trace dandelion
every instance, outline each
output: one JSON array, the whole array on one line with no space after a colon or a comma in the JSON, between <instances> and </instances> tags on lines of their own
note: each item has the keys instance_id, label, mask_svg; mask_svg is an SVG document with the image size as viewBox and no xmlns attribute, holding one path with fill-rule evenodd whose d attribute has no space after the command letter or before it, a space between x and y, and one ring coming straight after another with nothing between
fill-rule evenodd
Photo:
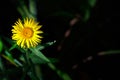
<instances>
[{"instance_id":1,"label":"dandelion","mask_svg":"<svg viewBox=\"0 0 120 80\"><path fill-rule=\"evenodd\" d=\"M12 32L13 36L12 34L12 39L16 41L17 45L21 47L22 48L27 48L34 47L38 45L38 43L41 43L41 40L42 36L38 35L44 32L39 29L43 26L39 25L40 24L33 19L29 19L27 18L25 19L24 19L23 23L19 18L17 22L16 20L16 23L11 27L13 27Z\"/></svg>"}]
</instances>

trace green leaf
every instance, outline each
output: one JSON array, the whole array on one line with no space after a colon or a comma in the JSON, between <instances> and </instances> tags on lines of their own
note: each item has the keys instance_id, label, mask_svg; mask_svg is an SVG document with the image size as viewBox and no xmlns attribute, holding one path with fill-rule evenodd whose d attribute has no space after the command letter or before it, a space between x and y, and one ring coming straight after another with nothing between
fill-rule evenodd
<instances>
[{"instance_id":1,"label":"green leaf","mask_svg":"<svg viewBox=\"0 0 120 80\"><path fill-rule=\"evenodd\" d=\"M13 55L12 57L11 53L6 50L5 49L5 53L8 58L9 56L9 59L14 60Z\"/></svg>"},{"instance_id":2,"label":"green leaf","mask_svg":"<svg viewBox=\"0 0 120 80\"><path fill-rule=\"evenodd\" d=\"M19 6L17 8L18 12L19 12L23 19L27 17L31 18L35 18L34 17L30 12L28 7L27 4L26 5L24 0L21 1L21 0L20 1L18 0L19 2Z\"/></svg>"},{"instance_id":3,"label":"green leaf","mask_svg":"<svg viewBox=\"0 0 120 80\"><path fill-rule=\"evenodd\" d=\"M17 44L13 44L9 50L10 51L16 48L17 46Z\"/></svg>"},{"instance_id":4,"label":"green leaf","mask_svg":"<svg viewBox=\"0 0 120 80\"><path fill-rule=\"evenodd\" d=\"M47 61L45 62L50 62L50 61L47 57L43 55L43 53L35 48L30 48L30 49L32 52L33 53L37 56L42 60Z\"/></svg>"},{"instance_id":5,"label":"green leaf","mask_svg":"<svg viewBox=\"0 0 120 80\"><path fill-rule=\"evenodd\" d=\"M60 78L62 78L62 80L72 80L68 74L56 68L52 63L48 63L48 66L57 73Z\"/></svg>"},{"instance_id":6,"label":"green leaf","mask_svg":"<svg viewBox=\"0 0 120 80\"><path fill-rule=\"evenodd\" d=\"M11 47L9 48L9 52L10 51L16 48L17 47L13 40L7 37L3 37L3 39L7 41L9 45L10 43ZM7 47L6 45L5 47Z\"/></svg>"},{"instance_id":7,"label":"green leaf","mask_svg":"<svg viewBox=\"0 0 120 80\"><path fill-rule=\"evenodd\" d=\"M36 55L32 53L32 54L29 55L29 56L34 64L45 64L46 62L46 61L40 58ZM54 58L47 58L52 62L50 63L54 63L58 62L58 59Z\"/></svg>"},{"instance_id":8,"label":"green leaf","mask_svg":"<svg viewBox=\"0 0 120 80\"><path fill-rule=\"evenodd\" d=\"M9 48L9 52L10 51L14 49L17 49L23 53L25 53L25 50L22 48L21 48L15 44L15 42L11 39L7 37L2 37L12 46ZM7 46L6 45L6 47L7 47Z\"/></svg>"},{"instance_id":9,"label":"green leaf","mask_svg":"<svg viewBox=\"0 0 120 80\"><path fill-rule=\"evenodd\" d=\"M0 52L2 52L3 48L3 43L1 39L0 40Z\"/></svg>"},{"instance_id":10,"label":"green leaf","mask_svg":"<svg viewBox=\"0 0 120 80\"><path fill-rule=\"evenodd\" d=\"M48 42L44 44L39 45L35 48L38 50L42 50L47 47L52 45L57 41L52 41L54 42Z\"/></svg>"},{"instance_id":11,"label":"green leaf","mask_svg":"<svg viewBox=\"0 0 120 80\"><path fill-rule=\"evenodd\" d=\"M105 55L116 54L120 54L120 50L111 50L107 51L99 52L98 55Z\"/></svg>"},{"instance_id":12,"label":"green leaf","mask_svg":"<svg viewBox=\"0 0 120 80\"><path fill-rule=\"evenodd\" d=\"M3 54L2 56L12 64L16 66L16 67L21 66L23 66L18 60L13 58L12 54L6 50L5 49L5 53L6 55Z\"/></svg>"},{"instance_id":13,"label":"green leaf","mask_svg":"<svg viewBox=\"0 0 120 80\"><path fill-rule=\"evenodd\" d=\"M96 0L88 0L89 5L92 7L94 7L96 3Z\"/></svg>"},{"instance_id":14,"label":"green leaf","mask_svg":"<svg viewBox=\"0 0 120 80\"><path fill-rule=\"evenodd\" d=\"M30 14L34 16L35 19L37 14L36 4L36 0L29 0L29 8Z\"/></svg>"},{"instance_id":15,"label":"green leaf","mask_svg":"<svg viewBox=\"0 0 120 80\"><path fill-rule=\"evenodd\" d=\"M41 64L46 63L46 61L40 58L36 55L32 53L33 54L29 54L31 55L29 56L33 63L36 64Z\"/></svg>"},{"instance_id":16,"label":"green leaf","mask_svg":"<svg viewBox=\"0 0 120 80\"><path fill-rule=\"evenodd\" d=\"M64 80L72 80L67 73L63 72L62 72L61 76L63 79Z\"/></svg>"},{"instance_id":17,"label":"green leaf","mask_svg":"<svg viewBox=\"0 0 120 80\"><path fill-rule=\"evenodd\" d=\"M86 9L85 12L85 14L83 20L86 21L89 19L90 15L90 10Z\"/></svg>"},{"instance_id":18,"label":"green leaf","mask_svg":"<svg viewBox=\"0 0 120 80\"><path fill-rule=\"evenodd\" d=\"M52 62L50 63L55 63L59 62L59 60L55 58L50 58L48 59Z\"/></svg>"},{"instance_id":19,"label":"green leaf","mask_svg":"<svg viewBox=\"0 0 120 80\"><path fill-rule=\"evenodd\" d=\"M15 61L8 56L4 55L1 56L3 57L12 64L16 66L17 67L19 66L14 62Z\"/></svg>"}]
</instances>

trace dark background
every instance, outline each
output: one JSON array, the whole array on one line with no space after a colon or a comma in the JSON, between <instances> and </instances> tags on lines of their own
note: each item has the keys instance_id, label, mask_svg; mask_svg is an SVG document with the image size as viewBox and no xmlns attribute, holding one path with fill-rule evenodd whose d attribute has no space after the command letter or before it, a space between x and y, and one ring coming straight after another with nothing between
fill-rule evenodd
<instances>
[{"instance_id":1,"label":"dark background","mask_svg":"<svg viewBox=\"0 0 120 80\"><path fill-rule=\"evenodd\" d=\"M103 55L101 56L98 55L99 52L110 50L119 50L120 46L120 42L119 35L120 34L119 27L120 26L119 21L120 16L119 7L119 3L117 0L111 1L113 0L97 0L97 2L94 7L90 9L90 15L89 19L85 22L83 22L81 18L72 26L72 29L70 26L70 21L76 17L76 15L83 16L83 13L81 9L80 10L80 6L82 3L83 5L82 0L51 0L53 1L46 0L42 1L38 0L37 4L38 12L38 16L37 14L38 19L43 25L42 30L43 30L45 34L44 36L43 43L56 40L57 41L53 46L47 47L47 48L43 50L44 54L49 57L57 58L59 61L56 65L58 68L66 72L71 76L73 80L108 80L112 78L114 79L112 80L119 80L119 71L120 58L119 60L120 55L118 54ZM8 0L6 1L4 0L0 2L0 34L7 36L11 39L11 27L16 20L20 17L21 17L16 8L16 4L18 4L13 0ZM55 75L56 74L47 68L43 68L43 72L45 73L45 77L49 78L51 80L57 80L55 76L50 76L50 73ZM64 11L70 14L66 15L57 15L57 16L53 13L59 12ZM65 32L70 29L71 32L69 36L65 38L64 36ZM61 50L58 50L58 46L62 43L62 47ZM88 61L89 57L93 57L90 60L89 59ZM45 72L48 71L48 73Z\"/></svg>"}]
</instances>

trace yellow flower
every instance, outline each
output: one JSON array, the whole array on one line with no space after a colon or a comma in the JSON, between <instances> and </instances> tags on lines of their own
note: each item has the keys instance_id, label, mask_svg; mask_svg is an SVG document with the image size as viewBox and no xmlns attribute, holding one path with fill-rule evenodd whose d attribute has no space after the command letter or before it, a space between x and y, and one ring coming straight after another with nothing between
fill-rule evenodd
<instances>
[{"instance_id":1,"label":"yellow flower","mask_svg":"<svg viewBox=\"0 0 120 80\"><path fill-rule=\"evenodd\" d=\"M39 25L40 24L33 19L27 19L29 18L24 19L23 23L19 18L17 22L16 20L16 23L11 27L13 27L12 31L13 35L12 34L12 39L16 41L17 45L21 47L22 48L27 48L34 47L38 45L39 42L40 44L42 36L38 35L44 32L39 29L43 26Z\"/></svg>"}]
</instances>

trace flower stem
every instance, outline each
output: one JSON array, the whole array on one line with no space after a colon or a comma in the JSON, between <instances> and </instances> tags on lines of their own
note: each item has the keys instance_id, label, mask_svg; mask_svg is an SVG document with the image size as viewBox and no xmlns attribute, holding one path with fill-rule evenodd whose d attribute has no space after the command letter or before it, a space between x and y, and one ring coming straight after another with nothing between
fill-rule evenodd
<instances>
[{"instance_id":1,"label":"flower stem","mask_svg":"<svg viewBox=\"0 0 120 80\"><path fill-rule=\"evenodd\" d=\"M27 48L26 53L26 61L29 66L30 64L29 57L29 53Z\"/></svg>"},{"instance_id":2,"label":"flower stem","mask_svg":"<svg viewBox=\"0 0 120 80\"><path fill-rule=\"evenodd\" d=\"M25 63L23 69L23 74L21 80L25 80L25 78L28 72L29 72L29 68L30 64L29 57L28 49L25 49L25 54L23 54L25 61Z\"/></svg>"}]
</instances>

